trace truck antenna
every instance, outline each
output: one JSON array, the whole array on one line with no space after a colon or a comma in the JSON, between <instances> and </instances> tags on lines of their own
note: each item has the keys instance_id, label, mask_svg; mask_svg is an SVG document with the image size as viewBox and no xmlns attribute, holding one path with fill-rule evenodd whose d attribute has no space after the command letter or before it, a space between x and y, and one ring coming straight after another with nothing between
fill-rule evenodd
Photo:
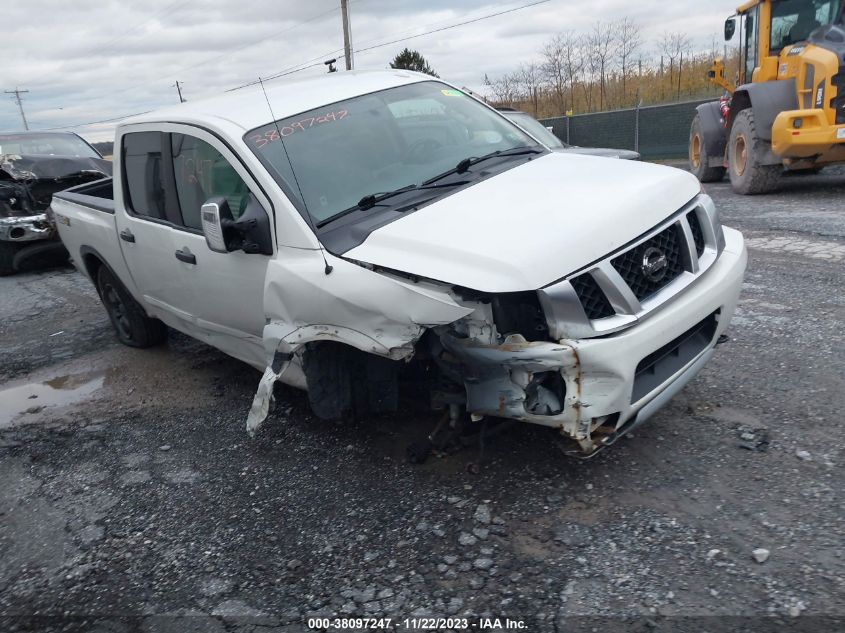
<instances>
[{"instance_id":1,"label":"truck antenna","mask_svg":"<svg viewBox=\"0 0 845 633\"><path fill-rule=\"evenodd\" d=\"M286 148L279 124L274 114L270 100L261 77L258 80L264 95L283 150L291 170L299 194L305 208L305 212L306 220L318 241L319 249L325 265L325 275L330 275L334 268L328 263L323 246L317 234L317 230L307 206L302 190L299 183L288 152Z\"/></svg>"}]
</instances>

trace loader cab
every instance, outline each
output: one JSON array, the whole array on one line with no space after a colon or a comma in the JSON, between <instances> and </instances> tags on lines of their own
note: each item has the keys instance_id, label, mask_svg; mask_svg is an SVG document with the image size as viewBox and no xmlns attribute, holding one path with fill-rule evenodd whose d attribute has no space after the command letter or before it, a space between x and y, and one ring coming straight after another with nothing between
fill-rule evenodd
<instances>
[{"instance_id":1,"label":"loader cab","mask_svg":"<svg viewBox=\"0 0 845 633\"><path fill-rule=\"evenodd\" d=\"M737 30L740 34L740 84L777 80L778 76L778 58L786 48L808 40L811 34L820 27L832 24L842 23L845 0L753 0L738 8L737 15L728 20L725 27L725 40L730 41Z\"/></svg>"},{"instance_id":2,"label":"loader cab","mask_svg":"<svg viewBox=\"0 0 845 633\"><path fill-rule=\"evenodd\" d=\"M773 53L780 53L785 48L801 42L807 41L813 31L822 26L829 25L841 20L842 0L780 0L772 3L771 16L771 33L770 48Z\"/></svg>"}]
</instances>

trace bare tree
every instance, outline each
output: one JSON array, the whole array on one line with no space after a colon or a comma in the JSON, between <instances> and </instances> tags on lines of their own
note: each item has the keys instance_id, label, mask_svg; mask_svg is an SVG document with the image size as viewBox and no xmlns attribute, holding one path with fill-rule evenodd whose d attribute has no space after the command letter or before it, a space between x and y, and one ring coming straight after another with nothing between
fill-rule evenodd
<instances>
[{"instance_id":1,"label":"bare tree","mask_svg":"<svg viewBox=\"0 0 845 633\"><path fill-rule=\"evenodd\" d=\"M588 45L588 63L592 66L593 70L598 72L600 101L599 106L600 110L604 110L606 98L606 78L612 67L612 63L616 55L616 38L614 32L613 25L597 21L587 39Z\"/></svg>"},{"instance_id":2,"label":"bare tree","mask_svg":"<svg viewBox=\"0 0 845 633\"><path fill-rule=\"evenodd\" d=\"M542 50L542 56L541 69L544 81L548 86L554 97L559 113L564 114L567 109L566 91L568 87L570 78L568 72L566 49L575 38L571 31L556 35L546 43Z\"/></svg>"},{"instance_id":3,"label":"bare tree","mask_svg":"<svg viewBox=\"0 0 845 633\"><path fill-rule=\"evenodd\" d=\"M539 91L542 80L542 74L539 66L533 62L526 64L522 64L517 73L517 80L522 92L525 96L532 104L535 118L538 116L539 104Z\"/></svg>"},{"instance_id":4,"label":"bare tree","mask_svg":"<svg viewBox=\"0 0 845 633\"><path fill-rule=\"evenodd\" d=\"M664 32L659 42L659 47L660 51L669 61L669 83L670 87L674 87L675 83L674 78L674 68L675 60L681 61L685 53L689 53L691 43L687 35L677 32ZM682 62L679 65L678 85L680 85L681 66Z\"/></svg>"},{"instance_id":5,"label":"bare tree","mask_svg":"<svg viewBox=\"0 0 845 633\"><path fill-rule=\"evenodd\" d=\"M641 29L639 25L626 17L616 24L616 45L618 57L621 67L622 98L623 106L627 101L627 81L628 75L631 69L630 67L642 45Z\"/></svg>"},{"instance_id":6,"label":"bare tree","mask_svg":"<svg viewBox=\"0 0 845 633\"><path fill-rule=\"evenodd\" d=\"M501 104L513 104L516 100L518 96L519 85L514 75L506 74L499 78L492 80L485 74L485 86L490 90L494 102Z\"/></svg>"},{"instance_id":7,"label":"bare tree","mask_svg":"<svg viewBox=\"0 0 845 633\"><path fill-rule=\"evenodd\" d=\"M568 37L564 41L563 56L564 64L569 81L569 89L570 103L574 106L576 97L575 92L576 85L581 79L584 73L585 61L584 51L585 47L584 38L576 35L570 32Z\"/></svg>"}]
</instances>

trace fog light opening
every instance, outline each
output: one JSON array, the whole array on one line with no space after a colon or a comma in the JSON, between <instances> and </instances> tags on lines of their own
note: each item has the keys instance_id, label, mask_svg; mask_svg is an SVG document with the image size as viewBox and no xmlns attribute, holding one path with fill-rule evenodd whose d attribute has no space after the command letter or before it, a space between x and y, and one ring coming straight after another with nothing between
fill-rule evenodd
<instances>
[{"instance_id":1,"label":"fog light opening","mask_svg":"<svg viewBox=\"0 0 845 633\"><path fill-rule=\"evenodd\" d=\"M535 373L531 381L525 389L526 397L525 408L530 414L541 416L554 416L559 415L563 412L566 394L566 388L565 383L560 373L552 371L550 372Z\"/></svg>"}]
</instances>

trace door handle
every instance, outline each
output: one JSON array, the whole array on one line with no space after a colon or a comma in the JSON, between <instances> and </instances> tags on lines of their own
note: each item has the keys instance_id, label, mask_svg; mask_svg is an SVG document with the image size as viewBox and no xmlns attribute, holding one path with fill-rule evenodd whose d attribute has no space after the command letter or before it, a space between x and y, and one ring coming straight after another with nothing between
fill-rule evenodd
<instances>
[{"instance_id":1,"label":"door handle","mask_svg":"<svg viewBox=\"0 0 845 633\"><path fill-rule=\"evenodd\" d=\"M176 258L183 262L194 265L196 265L196 257L190 251L184 250L176 250L175 253Z\"/></svg>"},{"instance_id":2,"label":"door handle","mask_svg":"<svg viewBox=\"0 0 845 633\"><path fill-rule=\"evenodd\" d=\"M131 243L135 243L135 237L133 233L128 229L124 229L119 233L120 238L125 241Z\"/></svg>"}]
</instances>

